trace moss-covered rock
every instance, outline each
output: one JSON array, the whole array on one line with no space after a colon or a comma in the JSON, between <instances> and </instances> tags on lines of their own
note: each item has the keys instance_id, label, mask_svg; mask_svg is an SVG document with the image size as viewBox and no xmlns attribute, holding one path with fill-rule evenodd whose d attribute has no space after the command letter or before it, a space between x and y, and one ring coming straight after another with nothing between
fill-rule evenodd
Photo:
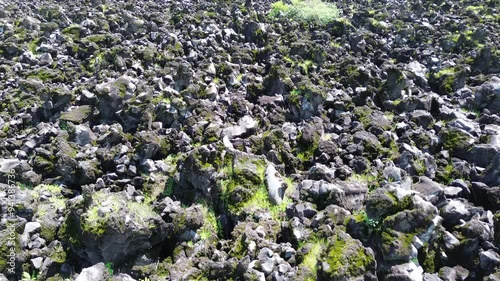
<instances>
[{"instance_id":1,"label":"moss-covered rock","mask_svg":"<svg viewBox=\"0 0 500 281\"><path fill-rule=\"evenodd\" d=\"M334 235L328 239L328 245L326 251L321 254L320 261L321 263L318 269L318 274L319 280L367 279L375 278L376 261L373 253L371 249L363 247L362 243L358 240L354 239L349 235L340 230L336 230Z\"/></svg>"},{"instance_id":2,"label":"moss-covered rock","mask_svg":"<svg viewBox=\"0 0 500 281\"><path fill-rule=\"evenodd\" d=\"M441 139L443 148L450 151L455 155L464 155L465 153L471 146L474 141L473 137L465 131L455 128L445 128L439 132L439 136Z\"/></svg>"},{"instance_id":3,"label":"moss-covered rock","mask_svg":"<svg viewBox=\"0 0 500 281\"><path fill-rule=\"evenodd\" d=\"M389 215L391 215L410 207L411 207L411 198L408 196L400 200L395 196L393 192L382 188L378 188L373 191L367 196L366 203L366 213L368 218L378 220L383 219Z\"/></svg>"},{"instance_id":4,"label":"moss-covered rock","mask_svg":"<svg viewBox=\"0 0 500 281\"><path fill-rule=\"evenodd\" d=\"M391 100L396 100L402 97L401 91L406 87L406 77L403 72L399 69L394 67L390 67L392 68L387 69L387 78L386 82L382 86L382 90L378 97L380 98L380 101Z\"/></svg>"},{"instance_id":5,"label":"moss-covered rock","mask_svg":"<svg viewBox=\"0 0 500 281\"><path fill-rule=\"evenodd\" d=\"M40 233L40 236L48 242L53 241L56 237L57 228L58 228L60 224L59 219L62 215L65 209L65 199L62 195L61 191L62 191L61 187L54 185L39 185L33 189L32 195L37 203L37 208L33 219L42 225Z\"/></svg>"},{"instance_id":6,"label":"moss-covered rock","mask_svg":"<svg viewBox=\"0 0 500 281\"><path fill-rule=\"evenodd\" d=\"M111 193L104 191L94 193L85 200L81 197L70 204L70 210L60 231L59 235L64 242L71 246L76 255L88 262L93 263L104 261L119 264L129 258L133 257L138 253L145 250L162 241L172 233L173 225L167 224L156 214L151 206L143 202L129 201L125 192Z\"/></svg>"},{"instance_id":7,"label":"moss-covered rock","mask_svg":"<svg viewBox=\"0 0 500 281\"><path fill-rule=\"evenodd\" d=\"M267 93L271 95L284 95L290 92L293 87L293 83L290 77L291 75L287 71L285 67L281 65L276 65L271 68L269 73L264 80L264 84L263 85Z\"/></svg>"},{"instance_id":8,"label":"moss-covered rock","mask_svg":"<svg viewBox=\"0 0 500 281\"><path fill-rule=\"evenodd\" d=\"M451 94L459 89L464 87L468 72L466 68L462 66L457 66L455 67L445 68L437 72L432 74L429 78L429 85L435 89L439 94L443 95L447 95Z\"/></svg>"},{"instance_id":9,"label":"moss-covered rock","mask_svg":"<svg viewBox=\"0 0 500 281\"><path fill-rule=\"evenodd\" d=\"M82 105L84 106L79 106L71 109L70 111L62 113L60 118L61 120L70 121L74 123L80 124L84 122L88 118L91 113L91 106L87 105Z\"/></svg>"},{"instance_id":10,"label":"moss-covered rock","mask_svg":"<svg viewBox=\"0 0 500 281\"><path fill-rule=\"evenodd\" d=\"M500 72L500 50L497 45L496 47L490 46L485 46L480 51L479 56L475 57L472 65L476 69L485 74L491 74Z\"/></svg>"},{"instance_id":11,"label":"moss-covered rock","mask_svg":"<svg viewBox=\"0 0 500 281\"><path fill-rule=\"evenodd\" d=\"M385 261L389 263L407 262L410 260L412 252L412 242L415 235L413 234L407 234L388 229L381 234L381 251Z\"/></svg>"},{"instance_id":12,"label":"moss-covered rock","mask_svg":"<svg viewBox=\"0 0 500 281\"><path fill-rule=\"evenodd\" d=\"M173 193L184 202L195 202L198 197L205 198L212 195L216 196L216 185L218 174L217 176L217 171L223 167L221 153L214 149L209 149L209 147L204 145L194 148L185 159L179 172L179 183L178 188L175 188Z\"/></svg>"},{"instance_id":13,"label":"moss-covered rock","mask_svg":"<svg viewBox=\"0 0 500 281\"><path fill-rule=\"evenodd\" d=\"M261 206L248 206L247 202L254 202L255 204L262 203L261 200L254 200L256 195L260 195L259 191L263 186L265 191L264 175L267 164L265 158L233 150L226 154L223 167L222 167L225 177L220 183L221 187L221 194L224 204L231 213L238 215L247 207L263 207ZM267 191L265 197L259 199L267 200Z\"/></svg>"}]
</instances>

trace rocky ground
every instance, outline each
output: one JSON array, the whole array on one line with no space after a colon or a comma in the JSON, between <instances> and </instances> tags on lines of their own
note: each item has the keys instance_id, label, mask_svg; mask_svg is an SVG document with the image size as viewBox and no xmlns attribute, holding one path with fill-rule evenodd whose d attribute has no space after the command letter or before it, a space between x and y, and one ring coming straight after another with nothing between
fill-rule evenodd
<instances>
[{"instance_id":1,"label":"rocky ground","mask_svg":"<svg viewBox=\"0 0 500 281\"><path fill-rule=\"evenodd\" d=\"M498 0L339 1L340 19L324 26L268 16L272 1L173 1L117 1L111 0L51 1L0 0L0 177L2 215L0 225L0 280L17 278L47 280L407 280L500 280L500 21ZM16 229L15 275L9 274L7 241L11 227ZM7 175L17 184L15 202L9 203ZM15 205L15 217L6 212L10 203ZM269 198L268 189L285 188L276 191Z\"/></svg>"}]
</instances>

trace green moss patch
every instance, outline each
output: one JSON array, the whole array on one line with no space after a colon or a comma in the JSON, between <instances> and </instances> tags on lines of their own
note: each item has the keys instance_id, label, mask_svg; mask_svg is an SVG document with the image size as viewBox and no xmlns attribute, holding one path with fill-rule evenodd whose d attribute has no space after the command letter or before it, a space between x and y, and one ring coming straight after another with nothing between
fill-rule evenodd
<instances>
[{"instance_id":1,"label":"green moss patch","mask_svg":"<svg viewBox=\"0 0 500 281\"><path fill-rule=\"evenodd\" d=\"M111 227L119 227L114 231L124 231L125 227L124 214L127 213L132 217L132 223L140 227L147 228L155 227L150 220L157 215L156 214L150 205L143 203L128 201L125 202L126 198L116 193L108 193L100 191L93 194L92 198L92 202L85 213L82 215L81 228L84 231L91 233L96 236L101 236ZM99 214L99 209L104 206L105 206L111 210L103 214Z\"/></svg>"},{"instance_id":2,"label":"green moss patch","mask_svg":"<svg viewBox=\"0 0 500 281\"><path fill-rule=\"evenodd\" d=\"M458 153L466 151L471 145L469 135L464 132L460 130L452 128L448 128L441 131L440 136L442 140L443 148L450 151L454 153Z\"/></svg>"},{"instance_id":3,"label":"green moss patch","mask_svg":"<svg viewBox=\"0 0 500 281\"><path fill-rule=\"evenodd\" d=\"M282 1L275 2L271 5L271 9L269 16L272 18L283 16L290 19L307 22L312 22L320 24L326 24L335 20L340 14L338 9L335 4L330 3L319 0L292 0L290 4L286 4Z\"/></svg>"},{"instance_id":4,"label":"green moss patch","mask_svg":"<svg viewBox=\"0 0 500 281\"><path fill-rule=\"evenodd\" d=\"M331 280L338 280L350 277L354 277L363 276L369 270L374 269L375 261L374 257L368 253L366 249L361 244L361 242L355 240L346 234L337 232L337 234L330 238L327 250L326 255L322 257L322 261L327 263L329 267L323 268L323 275Z\"/></svg>"}]
</instances>

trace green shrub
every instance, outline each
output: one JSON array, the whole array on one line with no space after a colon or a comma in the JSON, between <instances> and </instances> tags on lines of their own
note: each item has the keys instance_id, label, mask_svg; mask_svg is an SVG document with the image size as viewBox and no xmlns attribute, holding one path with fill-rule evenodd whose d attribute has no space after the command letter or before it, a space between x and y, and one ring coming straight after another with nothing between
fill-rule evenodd
<instances>
[{"instance_id":1,"label":"green shrub","mask_svg":"<svg viewBox=\"0 0 500 281\"><path fill-rule=\"evenodd\" d=\"M114 271L113 267L113 263L109 262L108 262L104 264L106 265L105 266L110 275L113 275Z\"/></svg>"},{"instance_id":2,"label":"green shrub","mask_svg":"<svg viewBox=\"0 0 500 281\"><path fill-rule=\"evenodd\" d=\"M271 18L282 16L296 20L308 22L315 22L319 24L326 24L334 20L339 17L339 11L335 4L329 3L324 2L320 0L293 0L291 5L286 4L281 1L276 2L271 5L271 10L269 14Z\"/></svg>"}]
</instances>

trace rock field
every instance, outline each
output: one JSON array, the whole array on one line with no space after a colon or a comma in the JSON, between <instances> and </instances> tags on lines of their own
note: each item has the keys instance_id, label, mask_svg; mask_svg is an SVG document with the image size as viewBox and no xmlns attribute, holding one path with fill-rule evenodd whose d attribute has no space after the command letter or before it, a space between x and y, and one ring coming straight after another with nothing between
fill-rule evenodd
<instances>
[{"instance_id":1,"label":"rock field","mask_svg":"<svg viewBox=\"0 0 500 281\"><path fill-rule=\"evenodd\" d=\"M340 16L328 23L302 21L270 14L273 0L125 0L42 0L38 1L0 0L0 280L115 280L252 280L267 281L304 280L376 280L405 281L500 280L500 2L496 0L387 0L336 1ZM7 246L13 236L14 247Z\"/></svg>"}]
</instances>

